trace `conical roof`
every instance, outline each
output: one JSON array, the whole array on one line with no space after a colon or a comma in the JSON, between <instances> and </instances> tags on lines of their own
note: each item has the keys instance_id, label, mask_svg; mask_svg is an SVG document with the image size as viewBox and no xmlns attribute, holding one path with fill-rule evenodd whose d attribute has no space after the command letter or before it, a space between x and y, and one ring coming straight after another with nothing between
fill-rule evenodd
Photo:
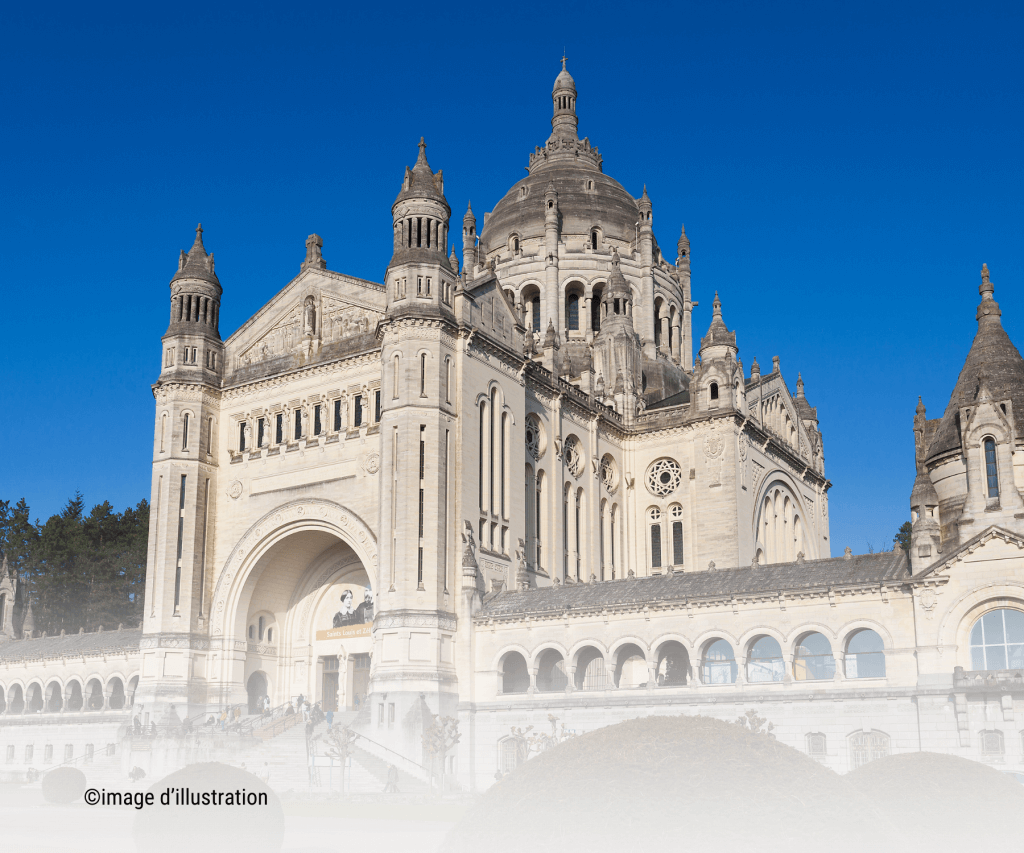
<instances>
[{"instance_id":1,"label":"conical roof","mask_svg":"<svg viewBox=\"0 0 1024 853\"><path fill-rule=\"evenodd\" d=\"M567 57L563 56L562 60L562 68L555 81L553 88L553 92L561 90L571 90L574 94L576 91L574 80L566 68Z\"/></svg>"},{"instance_id":2,"label":"conical roof","mask_svg":"<svg viewBox=\"0 0 1024 853\"><path fill-rule=\"evenodd\" d=\"M701 342L701 349L716 345L736 346L736 333L728 330L722 317L721 304L716 290L713 305L713 318L706 335Z\"/></svg>"},{"instance_id":3,"label":"conical roof","mask_svg":"<svg viewBox=\"0 0 1024 853\"><path fill-rule=\"evenodd\" d=\"M1001 325L1001 310L993 298L994 287L990 280L987 265L983 265L980 292L983 298L977 310L978 330L938 428L927 451L929 460L949 451L959 449L961 441L957 420L960 407L971 404L977 399L983 374L989 392L994 401L1011 399L1015 412L1024 413L1024 360Z\"/></svg>"},{"instance_id":4,"label":"conical roof","mask_svg":"<svg viewBox=\"0 0 1024 853\"><path fill-rule=\"evenodd\" d=\"M195 239L192 247L187 253L182 252L178 271L171 280L188 279L205 281L219 285L219 281L214 271L213 255L206 252L202 238L203 229L201 223L197 226Z\"/></svg>"},{"instance_id":5,"label":"conical roof","mask_svg":"<svg viewBox=\"0 0 1024 853\"><path fill-rule=\"evenodd\" d=\"M427 199L433 199L442 203L451 212L443 192L443 174L440 170L435 174L430 167L425 154L426 144L423 137L420 138L418 160L412 169L406 169L406 174L402 189L396 199L395 204L410 198Z\"/></svg>"}]
</instances>

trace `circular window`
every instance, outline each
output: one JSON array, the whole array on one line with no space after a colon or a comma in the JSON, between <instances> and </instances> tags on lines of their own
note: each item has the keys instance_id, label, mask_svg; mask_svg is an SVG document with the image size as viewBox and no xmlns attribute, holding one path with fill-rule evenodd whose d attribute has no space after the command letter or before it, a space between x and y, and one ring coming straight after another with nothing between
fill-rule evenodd
<instances>
[{"instance_id":1,"label":"circular window","mask_svg":"<svg viewBox=\"0 0 1024 853\"><path fill-rule=\"evenodd\" d=\"M647 485L652 494L659 496L667 496L676 490L681 480L681 468L674 459L663 458L653 463L648 470L646 478Z\"/></svg>"},{"instance_id":2,"label":"circular window","mask_svg":"<svg viewBox=\"0 0 1024 853\"><path fill-rule=\"evenodd\" d=\"M1024 669L1024 612L1010 609L1001 609L987 613L975 623L970 635L971 665L973 670L991 670Z\"/></svg>"},{"instance_id":3,"label":"circular window","mask_svg":"<svg viewBox=\"0 0 1024 853\"><path fill-rule=\"evenodd\" d=\"M607 488L609 492L614 492L618 484L618 472L613 458L609 455L605 455L602 460L600 470L600 475L603 485Z\"/></svg>"},{"instance_id":4,"label":"circular window","mask_svg":"<svg viewBox=\"0 0 1024 853\"><path fill-rule=\"evenodd\" d=\"M583 457L579 440L574 436L570 436L565 442L563 452L563 458L567 467L574 477L579 477L583 470L584 464Z\"/></svg>"},{"instance_id":5,"label":"circular window","mask_svg":"<svg viewBox=\"0 0 1024 853\"><path fill-rule=\"evenodd\" d=\"M526 422L525 433L525 439L527 452L537 461L542 454L541 449L541 434L539 422L532 418L528 418Z\"/></svg>"}]
</instances>

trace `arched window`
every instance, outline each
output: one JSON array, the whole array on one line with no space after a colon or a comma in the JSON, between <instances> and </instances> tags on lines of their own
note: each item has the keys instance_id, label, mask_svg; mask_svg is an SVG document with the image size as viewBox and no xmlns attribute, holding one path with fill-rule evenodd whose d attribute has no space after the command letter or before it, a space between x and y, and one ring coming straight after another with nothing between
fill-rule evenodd
<instances>
[{"instance_id":1,"label":"arched window","mask_svg":"<svg viewBox=\"0 0 1024 853\"><path fill-rule=\"evenodd\" d=\"M268 643L272 642L273 638L273 629L268 627L266 637L267 635L267 641Z\"/></svg>"},{"instance_id":2,"label":"arched window","mask_svg":"<svg viewBox=\"0 0 1024 853\"><path fill-rule=\"evenodd\" d=\"M574 293L568 296L567 301L567 328L571 331L579 331L579 295Z\"/></svg>"},{"instance_id":3,"label":"arched window","mask_svg":"<svg viewBox=\"0 0 1024 853\"><path fill-rule=\"evenodd\" d=\"M526 661L522 654L515 652L509 652L503 659L501 669L502 680L501 685L501 693L506 694L519 694L526 693L530 685L530 677Z\"/></svg>"},{"instance_id":4,"label":"arched window","mask_svg":"<svg viewBox=\"0 0 1024 853\"><path fill-rule=\"evenodd\" d=\"M749 682L781 682L785 674L785 666L780 645L777 640L769 636L762 636L751 645L747 663L746 677Z\"/></svg>"},{"instance_id":5,"label":"arched window","mask_svg":"<svg viewBox=\"0 0 1024 853\"><path fill-rule=\"evenodd\" d=\"M986 473L988 493L988 498L998 498L999 494L998 478L995 451L995 445L992 438L986 438L984 442L984 449Z\"/></svg>"},{"instance_id":6,"label":"arched window","mask_svg":"<svg viewBox=\"0 0 1024 853\"><path fill-rule=\"evenodd\" d=\"M710 399L713 401L717 401L719 398L719 391L718 384L713 381L710 385Z\"/></svg>"},{"instance_id":7,"label":"arched window","mask_svg":"<svg viewBox=\"0 0 1024 853\"><path fill-rule=\"evenodd\" d=\"M626 689L642 687L646 686L649 680L649 672L644 654L640 647L632 643L628 643L619 648L616 654L615 679L616 686L620 689Z\"/></svg>"},{"instance_id":8,"label":"arched window","mask_svg":"<svg viewBox=\"0 0 1024 853\"><path fill-rule=\"evenodd\" d=\"M185 412L183 419L183 437L182 450L188 450L189 431L190 421L190 414Z\"/></svg>"},{"instance_id":9,"label":"arched window","mask_svg":"<svg viewBox=\"0 0 1024 853\"><path fill-rule=\"evenodd\" d=\"M538 663L537 688L538 692L555 692L564 690L568 683L564 661L561 654L557 650L549 649L542 653Z\"/></svg>"},{"instance_id":10,"label":"arched window","mask_svg":"<svg viewBox=\"0 0 1024 853\"><path fill-rule=\"evenodd\" d=\"M426 397L425 386L426 363L427 357L427 353L421 353L420 358L420 397Z\"/></svg>"},{"instance_id":11,"label":"arched window","mask_svg":"<svg viewBox=\"0 0 1024 853\"><path fill-rule=\"evenodd\" d=\"M658 686L682 686L688 682L690 665L688 654L684 646L676 641L668 641L660 646L658 650L657 681Z\"/></svg>"},{"instance_id":12,"label":"arched window","mask_svg":"<svg viewBox=\"0 0 1024 853\"><path fill-rule=\"evenodd\" d=\"M727 641L720 639L714 641L707 646L702 664L702 681L706 684L723 684L734 683L737 675L737 666L732 648Z\"/></svg>"},{"instance_id":13,"label":"arched window","mask_svg":"<svg viewBox=\"0 0 1024 853\"><path fill-rule=\"evenodd\" d=\"M974 624L970 636L971 665L973 670L991 670L1024 669L1024 612L1011 609L999 609L987 613Z\"/></svg>"},{"instance_id":14,"label":"arched window","mask_svg":"<svg viewBox=\"0 0 1024 853\"><path fill-rule=\"evenodd\" d=\"M539 571L542 567L542 529L543 487L543 482L544 476L543 471L538 471L536 479L536 494L534 507L535 511L535 554L536 566Z\"/></svg>"},{"instance_id":15,"label":"arched window","mask_svg":"<svg viewBox=\"0 0 1024 853\"><path fill-rule=\"evenodd\" d=\"M498 741L498 764L500 773L504 774L512 772L519 765L522 753L521 744L526 744L524 739L511 736L507 736Z\"/></svg>"},{"instance_id":16,"label":"arched window","mask_svg":"<svg viewBox=\"0 0 1024 853\"><path fill-rule=\"evenodd\" d=\"M165 444L166 430L168 417L166 412L161 415L160 440L160 452L165 452Z\"/></svg>"},{"instance_id":17,"label":"arched window","mask_svg":"<svg viewBox=\"0 0 1024 853\"><path fill-rule=\"evenodd\" d=\"M827 754L826 747L826 735L822 733L809 733L806 735L807 751L810 756L822 757Z\"/></svg>"},{"instance_id":18,"label":"arched window","mask_svg":"<svg viewBox=\"0 0 1024 853\"><path fill-rule=\"evenodd\" d=\"M651 564L652 568L660 568L662 565L662 551L661 522L662 514L660 508L654 507L649 510L648 514L650 534L650 548Z\"/></svg>"},{"instance_id":19,"label":"arched window","mask_svg":"<svg viewBox=\"0 0 1024 853\"><path fill-rule=\"evenodd\" d=\"M541 302L539 294L533 297L531 301L531 327L533 332L541 332Z\"/></svg>"},{"instance_id":20,"label":"arched window","mask_svg":"<svg viewBox=\"0 0 1024 853\"><path fill-rule=\"evenodd\" d=\"M835 674L835 663L830 644L826 637L819 633L812 633L805 636L798 644L794 658L794 679L799 680L825 680L833 678Z\"/></svg>"},{"instance_id":21,"label":"arched window","mask_svg":"<svg viewBox=\"0 0 1024 853\"><path fill-rule=\"evenodd\" d=\"M569 497L571 488L570 484L566 484L563 494L563 578L567 577L569 572Z\"/></svg>"},{"instance_id":22,"label":"arched window","mask_svg":"<svg viewBox=\"0 0 1024 853\"><path fill-rule=\"evenodd\" d=\"M597 229L592 229L590 237L590 246L593 251L596 251L599 247L599 234ZM592 184L591 186L587 188L592 188Z\"/></svg>"},{"instance_id":23,"label":"arched window","mask_svg":"<svg viewBox=\"0 0 1024 853\"><path fill-rule=\"evenodd\" d=\"M885 659L882 640L878 633L870 629L863 629L854 633L848 640L845 658L845 674L847 678L867 678L884 677L886 673L885 666Z\"/></svg>"},{"instance_id":24,"label":"arched window","mask_svg":"<svg viewBox=\"0 0 1024 853\"><path fill-rule=\"evenodd\" d=\"M450 358L446 357L445 360L444 383L444 401L450 403L451 401L451 383L452 363Z\"/></svg>"},{"instance_id":25,"label":"arched window","mask_svg":"<svg viewBox=\"0 0 1024 853\"><path fill-rule=\"evenodd\" d=\"M258 619L258 638L261 643L264 639L265 629L265 619L262 615Z\"/></svg>"},{"instance_id":26,"label":"arched window","mask_svg":"<svg viewBox=\"0 0 1024 853\"><path fill-rule=\"evenodd\" d=\"M849 740L851 769L856 769L873 760L886 757L890 754L890 737L883 732L873 730L869 732L859 731L850 736Z\"/></svg>"},{"instance_id":27,"label":"arched window","mask_svg":"<svg viewBox=\"0 0 1024 853\"><path fill-rule=\"evenodd\" d=\"M1001 756L1005 754L1005 746L1003 733L998 730L989 730L980 732L982 754L988 756Z\"/></svg>"},{"instance_id":28,"label":"arched window","mask_svg":"<svg viewBox=\"0 0 1024 853\"><path fill-rule=\"evenodd\" d=\"M684 562L683 535L683 510L680 504L674 504L670 509L672 540L673 566L682 566Z\"/></svg>"},{"instance_id":29,"label":"arched window","mask_svg":"<svg viewBox=\"0 0 1024 853\"><path fill-rule=\"evenodd\" d=\"M596 334L600 332L601 324L601 308L603 291L599 289L595 289L592 295L591 302L591 316L590 321L592 333Z\"/></svg>"},{"instance_id":30,"label":"arched window","mask_svg":"<svg viewBox=\"0 0 1024 853\"><path fill-rule=\"evenodd\" d=\"M586 647L579 652L577 656L575 674L575 686L577 690L586 691L605 690L611 687L604 658L600 651L592 647Z\"/></svg>"},{"instance_id":31,"label":"arched window","mask_svg":"<svg viewBox=\"0 0 1024 853\"><path fill-rule=\"evenodd\" d=\"M393 358L393 399L398 399L400 386L400 356L397 352Z\"/></svg>"},{"instance_id":32,"label":"arched window","mask_svg":"<svg viewBox=\"0 0 1024 853\"><path fill-rule=\"evenodd\" d=\"M251 640L255 640L255 632L256 630L255 625L250 625L248 628L248 638Z\"/></svg>"}]
</instances>

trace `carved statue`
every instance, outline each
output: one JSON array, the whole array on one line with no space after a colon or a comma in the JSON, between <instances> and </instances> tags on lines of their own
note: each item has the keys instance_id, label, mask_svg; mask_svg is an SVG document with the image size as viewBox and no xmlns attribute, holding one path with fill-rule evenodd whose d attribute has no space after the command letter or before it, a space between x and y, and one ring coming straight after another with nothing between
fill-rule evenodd
<instances>
[{"instance_id":1,"label":"carved statue","mask_svg":"<svg viewBox=\"0 0 1024 853\"><path fill-rule=\"evenodd\" d=\"M472 523L468 520L465 520L462 535L462 539L464 546L462 561L463 571L463 575L468 575L475 576L478 565L475 555L475 542Z\"/></svg>"},{"instance_id":2,"label":"carved statue","mask_svg":"<svg viewBox=\"0 0 1024 853\"><path fill-rule=\"evenodd\" d=\"M313 336L316 332L316 314L315 301L313 296L308 296L305 301L303 314L304 320L304 334L308 336Z\"/></svg>"}]
</instances>

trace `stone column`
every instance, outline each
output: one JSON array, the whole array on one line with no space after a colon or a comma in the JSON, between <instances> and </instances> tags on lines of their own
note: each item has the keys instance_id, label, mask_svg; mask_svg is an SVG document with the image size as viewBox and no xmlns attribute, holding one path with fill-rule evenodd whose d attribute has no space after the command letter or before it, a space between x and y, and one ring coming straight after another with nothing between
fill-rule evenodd
<instances>
[{"instance_id":1,"label":"stone column","mask_svg":"<svg viewBox=\"0 0 1024 853\"><path fill-rule=\"evenodd\" d=\"M681 331L681 327L678 314L676 315L672 324L672 332L671 355L672 359L677 365L681 363L681 343L680 339Z\"/></svg>"},{"instance_id":2,"label":"stone column","mask_svg":"<svg viewBox=\"0 0 1024 853\"><path fill-rule=\"evenodd\" d=\"M660 342L659 353L667 356L670 354L669 333L669 318L666 312L660 318Z\"/></svg>"},{"instance_id":3,"label":"stone column","mask_svg":"<svg viewBox=\"0 0 1024 853\"><path fill-rule=\"evenodd\" d=\"M528 695L533 696L537 691L537 668L532 668L529 670L530 682L527 692Z\"/></svg>"},{"instance_id":4,"label":"stone column","mask_svg":"<svg viewBox=\"0 0 1024 853\"><path fill-rule=\"evenodd\" d=\"M591 293L587 293L583 299L583 316L581 318L581 323L585 332L585 338L588 343L592 343L594 336L592 325L592 301L593 297Z\"/></svg>"}]
</instances>

